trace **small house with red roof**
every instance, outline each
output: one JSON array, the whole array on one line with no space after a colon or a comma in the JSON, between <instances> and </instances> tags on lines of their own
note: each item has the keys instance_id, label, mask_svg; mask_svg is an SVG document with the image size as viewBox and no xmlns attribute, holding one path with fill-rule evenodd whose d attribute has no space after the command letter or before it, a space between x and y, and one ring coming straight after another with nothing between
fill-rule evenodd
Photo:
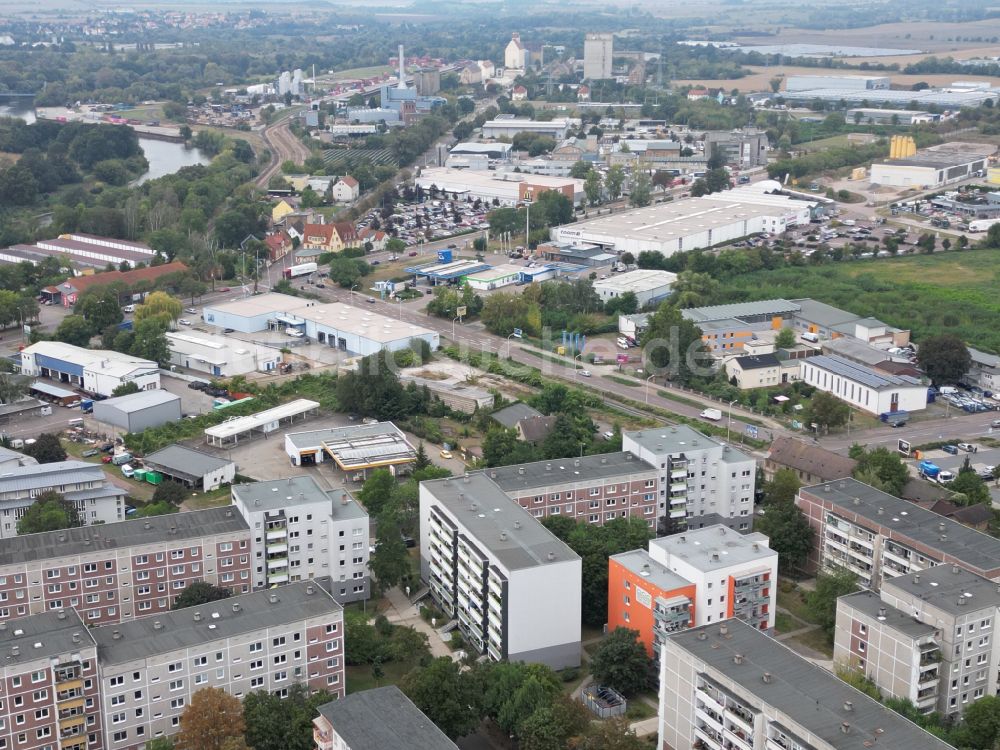
<instances>
[{"instance_id":1,"label":"small house with red roof","mask_svg":"<svg viewBox=\"0 0 1000 750\"><path fill-rule=\"evenodd\" d=\"M345 175L337 180L331 188L331 197L335 202L348 203L352 202L358 199L360 192L359 184L357 180L349 175Z\"/></svg>"},{"instance_id":2,"label":"small house with red roof","mask_svg":"<svg viewBox=\"0 0 1000 750\"><path fill-rule=\"evenodd\" d=\"M267 245L270 262L274 262L285 256L293 248L293 243L291 237L283 230L266 236L263 242Z\"/></svg>"}]
</instances>

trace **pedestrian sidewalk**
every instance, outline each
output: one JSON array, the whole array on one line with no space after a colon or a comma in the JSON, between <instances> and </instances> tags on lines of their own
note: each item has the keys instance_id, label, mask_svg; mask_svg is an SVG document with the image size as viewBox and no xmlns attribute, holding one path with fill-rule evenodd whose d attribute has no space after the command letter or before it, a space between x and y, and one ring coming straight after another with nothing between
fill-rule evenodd
<instances>
[{"instance_id":1,"label":"pedestrian sidewalk","mask_svg":"<svg viewBox=\"0 0 1000 750\"><path fill-rule=\"evenodd\" d=\"M457 662L457 652L452 651L433 627L421 618L418 606L410 602L403 591L397 587L389 590L385 595L388 602L388 606L384 613L386 617L391 623L411 627L427 636L432 657L446 657ZM444 626L444 622L438 624Z\"/></svg>"}]
</instances>

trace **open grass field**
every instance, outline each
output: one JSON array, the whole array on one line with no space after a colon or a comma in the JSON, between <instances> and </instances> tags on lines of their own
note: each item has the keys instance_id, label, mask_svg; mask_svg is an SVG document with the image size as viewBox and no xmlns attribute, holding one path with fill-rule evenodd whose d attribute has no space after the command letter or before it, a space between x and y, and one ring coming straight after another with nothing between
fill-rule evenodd
<instances>
[{"instance_id":1,"label":"open grass field","mask_svg":"<svg viewBox=\"0 0 1000 750\"><path fill-rule=\"evenodd\" d=\"M848 262L753 272L724 282L724 294L731 300L810 297L850 310L856 314L874 316L892 325L912 330L916 340L938 333L952 333L986 351L1000 352L1000 330L995 326L983 326L984 321L1000 320L1000 296L996 293L1000 280L1000 249L979 249L965 251Z\"/></svg>"},{"instance_id":2,"label":"open grass field","mask_svg":"<svg viewBox=\"0 0 1000 750\"><path fill-rule=\"evenodd\" d=\"M369 78L379 76L387 72L393 72L394 69L386 65L376 65L378 66L359 67L335 72L321 78L332 80L346 80L358 78Z\"/></svg>"}]
</instances>

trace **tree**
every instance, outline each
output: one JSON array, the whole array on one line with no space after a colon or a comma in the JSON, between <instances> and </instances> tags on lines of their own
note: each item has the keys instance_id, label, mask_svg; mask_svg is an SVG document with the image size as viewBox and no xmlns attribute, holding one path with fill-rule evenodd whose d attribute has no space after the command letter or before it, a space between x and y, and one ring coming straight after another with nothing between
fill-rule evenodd
<instances>
[{"instance_id":1,"label":"tree","mask_svg":"<svg viewBox=\"0 0 1000 750\"><path fill-rule=\"evenodd\" d=\"M150 517L160 515L165 515L179 512L179 508L171 503L163 501L155 501L137 510L136 517Z\"/></svg>"},{"instance_id":2,"label":"tree","mask_svg":"<svg viewBox=\"0 0 1000 750\"><path fill-rule=\"evenodd\" d=\"M649 175L644 172L640 172L635 178L632 185L629 198L630 205L634 207L644 207L649 205L651 201L651 183Z\"/></svg>"},{"instance_id":3,"label":"tree","mask_svg":"<svg viewBox=\"0 0 1000 750\"><path fill-rule=\"evenodd\" d=\"M853 474L856 479L862 475L877 478L880 489L898 497L902 496L903 489L910 477L909 473L899 454L884 447L880 447L867 451L863 451L856 456L857 464Z\"/></svg>"},{"instance_id":4,"label":"tree","mask_svg":"<svg viewBox=\"0 0 1000 750\"><path fill-rule=\"evenodd\" d=\"M629 726L629 720L623 717L593 723L581 742L576 745L576 750L648 750L649 745L632 731Z\"/></svg>"},{"instance_id":5,"label":"tree","mask_svg":"<svg viewBox=\"0 0 1000 750\"><path fill-rule=\"evenodd\" d=\"M846 424L850 416L850 406L828 392L815 392L809 404L809 411L810 421L814 422L822 428L838 427Z\"/></svg>"},{"instance_id":6,"label":"tree","mask_svg":"<svg viewBox=\"0 0 1000 750\"><path fill-rule=\"evenodd\" d=\"M164 329L179 318L183 309L181 301L162 291L155 291L148 295L143 303L137 306L134 315L135 324L138 329L139 323L149 320L158 320Z\"/></svg>"},{"instance_id":7,"label":"tree","mask_svg":"<svg viewBox=\"0 0 1000 750\"><path fill-rule=\"evenodd\" d=\"M153 503L166 502L177 506L188 497L189 491L184 485L178 482L167 480L158 485L155 490L152 499Z\"/></svg>"},{"instance_id":8,"label":"tree","mask_svg":"<svg viewBox=\"0 0 1000 750\"><path fill-rule=\"evenodd\" d=\"M353 258L338 256L331 261L329 268L329 279L344 288L349 289L359 283L370 268L366 262Z\"/></svg>"},{"instance_id":9,"label":"tree","mask_svg":"<svg viewBox=\"0 0 1000 750\"><path fill-rule=\"evenodd\" d=\"M917 353L917 362L936 387L960 382L970 368L972 363L968 349L962 340L954 334L945 333L927 337L920 343Z\"/></svg>"},{"instance_id":10,"label":"tree","mask_svg":"<svg viewBox=\"0 0 1000 750\"><path fill-rule=\"evenodd\" d=\"M776 471L772 479L764 484L764 501L768 504L793 503L801 484L795 472L790 469L784 468Z\"/></svg>"},{"instance_id":11,"label":"tree","mask_svg":"<svg viewBox=\"0 0 1000 750\"><path fill-rule=\"evenodd\" d=\"M804 565L812 548L814 531L803 513L793 502L782 502L769 505L763 509L763 515L755 521L754 528L769 537L770 547L778 552L779 566L785 574L801 569Z\"/></svg>"},{"instance_id":12,"label":"tree","mask_svg":"<svg viewBox=\"0 0 1000 750\"><path fill-rule=\"evenodd\" d=\"M425 667L414 670L404 677L399 687L427 717L450 738L455 739L469 734L478 726L480 719L479 705L480 696L471 677L461 671L461 666L449 658L441 657L432 661Z\"/></svg>"},{"instance_id":13,"label":"tree","mask_svg":"<svg viewBox=\"0 0 1000 750\"><path fill-rule=\"evenodd\" d=\"M600 684L610 686L624 695L630 696L640 692L647 687L650 660L645 647L639 639L640 635L639 631L618 627L600 642L592 657L590 666L592 674Z\"/></svg>"},{"instance_id":14,"label":"tree","mask_svg":"<svg viewBox=\"0 0 1000 750\"><path fill-rule=\"evenodd\" d=\"M958 741L953 744L961 747L974 748L995 748L1000 740L1000 697L993 695L985 695L967 707L963 713L962 721L956 732Z\"/></svg>"},{"instance_id":15,"label":"tree","mask_svg":"<svg viewBox=\"0 0 1000 750\"><path fill-rule=\"evenodd\" d=\"M610 167L605 178L605 185L611 200L617 200L621 195L623 186L625 179L625 173L622 165L615 165Z\"/></svg>"},{"instance_id":16,"label":"tree","mask_svg":"<svg viewBox=\"0 0 1000 750\"><path fill-rule=\"evenodd\" d=\"M171 609L178 610L194 606L198 606L228 598L232 593L230 589L216 586L202 580L191 582L176 598Z\"/></svg>"},{"instance_id":17,"label":"tree","mask_svg":"<svg viewBox=\"0 0 1000 750\"><path fill-rule=\"evenodd\" d=\"M5 404L9 404L19 400L28 392L32 381L30 377L22 376L11 373L0 372L0 403Z\"/></svg>"},{"instance_id":18,"label":"tree","mask_svg":"<svg viewBox=\"0 0 1000 750\"><path fill-rule=\"evenodd\" d=\"M482 447L484 460L488 466L492 467L508 465L536 460L536 450L532 444L520 441L516 430L500 427L493 427L486 432Z\"/></svg>"},{"instance_id":19,"label":"tree","mask_svg":"<svg viewBox=\"0 0 1000 750\"><path fill-rule=\"evenodd\" d=\"M418 447L413 465L413 471L419 471L425 469L432 465L432 464L427 454L423 441L419 441Z\"/></svg>"},{"instance_id":20,"label":"tree","mask_svg":"<svg viewBox=\"0 0 1000 750\"><path fill-rule=\"evenodd\" d=\"M814 590L806 593L805 600L806 605L813 619L824 631L832 641L836 620L836 602L839 597L848 594L853 593L858 590L857 581L855 574L845 569L837 569L832 572L823 572L817 576Z\"/></svg>"},{"instance_id":21,"label":"tree","mask_svg":"<svg viewBox=\"0 0 1000 750\"><path fill-rule=\"evenodd\" d=\"M160 315L137 322L133 331L126 331L118 335L129 334L123 340L128 341L127 353L137 357L154 361L162 364L167 362L170 357L170 350L166 335L166 328ZM115 337L115 348L120 350L118 337Z\"/></svg>"},{"instance_id":22,"label":"tree","mask_svg":"<svg viewBox=\"0 0 1000 750\"><path fill-rule=\"evenodd\" d=\"M595 170L591 170L586 176L584 180L584 190L589 206L595 206L601 202L602 186L602 179L600 173Z\"/></svg>"},{"instance_id":23,"label":"tree","mask_svg":"<svg viewBox=\"0 0 1000 750\"><path fill-rule=\"evenodd\" d=\"M590 163L582 160L578 160L571 166L570 177L577 179L585 179L591 171L592 167Z\"/></svg>"},{"instance_id":24,"label":"tree","mask_svg":"<svg viewBox=\"0 0 1000 750\"><path fill-rule=\"evenodd\" d=\"M365 481L358 495L358 500L365 508L371 517L376 517L387 507L398 483L391 473L386 469L377 469Z\"/></svg>"},{"instance_id":25,"label":"tree","mask_svg":"<svg viewBox=\"0 0 1000 750\"><path fill-rule=\"evenodd\" d=\"M94 331L102 331L110 326L119 324L123 319L123 314L119 302L118 292L115 288L101 287L85 294L76 302L75 311L86 319Z\"/></svg>"},{"instance_id":26,"label":"tree","mask_svg":"<svg viewBox=\"0 0 1000 750\"><path fill-rule=\"evenodd\" d=\"M703 306L710 303L718 294L720 286L719 281L707 273L702 273L691 270L685 270L679 274L672 288L673 304L682 309Z\"/></svg>"},{"instance_id":27,"label":"tree","mask_svg":"<svg viewBox=\"0 0 1000 750\"><path fill-rule=\"evenodd\" d=\"M401 583L411 574L410 560L407 548L403 540L400 520L397 514L392 512L383 512L378 517L378 540L369 562L369 567L375 584L380 594Z\"/></svg>"},{"instance_id":28,"label":"tree","mask_svg":"<svg viewBox=\"0 0 1000 750\"><path fill-rule=\"evenodd\" d=\"M775 346L778 348L788 348L794 346L796 342L796 336L793 329L785 327L779 331L775 338Z\"/></svg>"},{"instance_id":29,"label":"tree","mask_svg":"<svg viewBox=\"0 0 1000 750\"><path fill-rule=\"evenodd\" d=\"M642 334L643 360L647 370L656 373L681 384L687 384L698 374L711 373L711 357L702 341L702 331L692 322L684 318L680 309L665 301L650 318L647 330Z\"/></svg>"},{"instance_id":30,"label":"tree","mask_svg":"<svg viewBox=\"0 0 1000 750\"><path fill-rule=\"evenodd\" d=\"M66 460L67 456L66 452L62 446L59 438L56 434L50 433L40 433L33 444L26 445L23 450L24 454L33 458L40 464L52 463Z\"/></svg>"},{"instance_id":31,"label":"tree","mask_svg":"<svg viewBox=\"0 0 1000 750\"><path fill-rule=\"evenodd\" d=\"M242 706L239 699L218 688L204 688L195 692L180 718L180 730L175 737L175 750L235 750L246 747L243 737L245 729Z\"/></svg>"},{"instance_id":32,"label":"tree","mask_svg":"<svg viewBox=\"0 0 1000 750\"><path fill-rule=\"evenodd\" d=\"M158 737L147 742L145 746L145 750L174 750L174 743L171 737Z\"/></svg>"},{"instance_id":33,"label":"tree","mask_svg":"<svg viewBox=\"0 0 1000 750\"><path fill-rule=\"evenodd\" d=\"M112 397L117 397L141 392L138 386L134 381L130 381L123 383L112 390Z\"/></svg>"},{"instance_id":34,"label":"tree","mask_svg":"<svg viewBox=\"0 0 1000 750\"><path fill-rule=\"evenodd\" d=\"M82 315L72 314L65 317L58 325L53 335L56 340L79 347L87 347L95 331L90 324Z\"/></svg>"},{"instance_id":35,"label":"tree","mask_svg":"<svg viewBox=\"0 0 1000 750\"><path fill-rule=\"evenodd\" d=\"M55 491L47 491L37 496L17 523L17 531L18 535L46 532L76 527L82 524L74 504Z\"/></svg>"},{"instance_id":36,"label":"tree","mask_svg":"<svg viewBox=\"0 0 1000 750\"><path fill-rule=\"evenodd\" d=\"M964 497L966 505L987 504L991 502L989 489L984 481L970 465L969 457L967 456L954 481L948 486L949 490Z\"/></svg>"},{"instance_id":37,"label":"tree","mask_svg":"<svg viewBox=\"0 0 1000 750\"><path fill-rule=\"evenodd\" d=\"M303 684L297 683L288 688L288 694L284 699L265 690L252 691L243 700L243 717L246 725L245 736L247 744L255 750L314 750L312 719L316 716L319 707L333 699L325 690L311 694Z\"/></svg>"}]
</instances>

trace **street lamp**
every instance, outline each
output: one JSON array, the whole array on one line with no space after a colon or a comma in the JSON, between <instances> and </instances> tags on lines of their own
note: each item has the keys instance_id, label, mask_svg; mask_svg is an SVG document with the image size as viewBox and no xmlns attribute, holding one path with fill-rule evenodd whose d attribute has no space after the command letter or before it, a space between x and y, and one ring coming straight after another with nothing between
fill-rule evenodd
<instances>
[{"instance_id":1,"label":"street lamp","mask_svg":"<svg viewBox=\"0 0 1000 750\"><path fill-rule=\"evenodd\" d=\"M651 380L655 377L655 374L652 374L645 379L646 383L645 390L645 402L648 406L649 390L649 384Z\"/></svg>"},{"instance_id":2,"label":"street lamp","mask_svg":"<svg viewBox=\"0 0 1000 750\"><path fill-rule=\"evenodd\" d=\"M731 413L732 405L738 401L738 399L729 402L728 405L727 433L727 443L730 439L731 421Z\"/></svg>"},{"instance_id":3,"label":"street lamp","mask_svg":"<svg viewBox=\"0 0 1000 750\"><path fill-rule=\"evenodd\" d=\"M401 316L402 304L403 300L401 298L397 298L396 300L397 302L398 308L398 317L401 321Z\"/></svg>"},{"instance_id":4,"label":"street lamp","mask_svg":"<svg viewBox=\"0 0 1000 750\"><path fill-rule=\"evenodd\" d=\"M453 320L453 328L452 337L454 341L456 338L456 323L460 318L462 316L456 316Z\"/></svg>"},{"instance_id":5,"label":"street lamp","mask_svg":"<svg viewBox=\"0 0 1000 750\"><path fill-rule=\"evenodd\" d=\"M353 305L353 297L354 291L358 286L358 284L355 284L351 286L350 291L350 299Z\"/></svg>"},{"instance_id":6,"label":"street lamp","mask_svg":"<svg viewBox=\"0 0 1000 750\"><path fill-rule=\"evenodd\" d=\"M573 367L574 369L574 379L578 378L577 377L578 371L576 363L576 360L582 358L583 354L582 352L573 357L574 363Z\"/></svg>"},{"instance_id":7,"label":"street lamp","mask_svg":"<svg viewBox=\"0 0 1000 750\"><path fill-rule=\"evenodd\" d=\"M511 338L513 337L522 338L522 333L521 329L515 329L511 334L507 336L507 351L506 356L509 360L510 356L510 352Z\"/></svg>"}]
</instances>

